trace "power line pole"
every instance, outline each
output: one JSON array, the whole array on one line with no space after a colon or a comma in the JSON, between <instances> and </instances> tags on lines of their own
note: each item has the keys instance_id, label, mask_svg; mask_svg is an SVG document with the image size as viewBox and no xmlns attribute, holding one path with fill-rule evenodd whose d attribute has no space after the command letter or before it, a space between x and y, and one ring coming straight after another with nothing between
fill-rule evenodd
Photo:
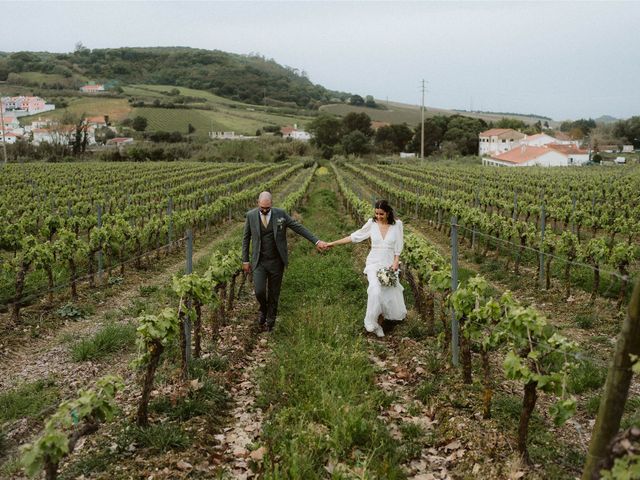
<instances>
[{"instance_id":1,"label":"power line pole","mask_svg":"<svg viewBox=\"0 0 640 480\"><path fill-rule=\"evenodd\" d=\"M423 78L422 83L422 93L421 116L421 151L420 158L423 159L424 157L424 106L425 100L424 102L425 92L425 81Z\"/></svg>"},{"instance_id":2,"label":"power line pole","mask_svg":"<svg viewBox=\"0 0 640 480\"><path fill-rule=\"evenodd\" d=\"M3 103L2 98L0 95L0 127L2 130L2 141L4 160L4 164L6 167L7 161L6 140L5 133L4 114L3 116L4 106L4 101Z\"/></svg>"}]
</instances>

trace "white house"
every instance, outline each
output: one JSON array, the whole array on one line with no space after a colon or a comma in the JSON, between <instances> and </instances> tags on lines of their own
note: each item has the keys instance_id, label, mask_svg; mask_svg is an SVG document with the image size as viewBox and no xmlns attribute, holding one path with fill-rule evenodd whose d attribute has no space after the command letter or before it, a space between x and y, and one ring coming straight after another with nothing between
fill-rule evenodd
<instances>
[{"instance_id":1,"label":"white house","mask_svg":"<svg viewBox=\"0 0 640 480\"><path fill-rule=\"evenodd\" d=\"M100 84L93 84L89 85L85 85L79 88L84 93L97 93L106 91L104 85Z\"/></svg>"},{"instance_id":2,"label":"white house","mask_svg":"<svg viewBox=\"0 0 640 480\"><path fill-rule=\"evenodd\" d=\"M509 151L519 145L519 141L526 137L525 134L512 129L490 129L479 134L479 156L487 156Z\"/></svg>"},{"instance_id":3,"label":"white house","mask_svg":"<svg viewBox=\"0 0 640 480\"><path fill-rule=\"evenodd\" d=\"M311 138L311 134L303 130L299 130L296 123L293 127L289 126L282 127L280 130L283 138L291 138L296 140L305 141L309 141Z\"/></svg>"},{"instance_id":4,"label":"white house","mask_svg":"<svg viewBox=\"0 0 640 480\"><path fill-rule=\"evenodd\" d=\"M10 111L16 117L31 115L42 112L50 111L55 109L55 105L50 104L46 104L42 98L34 96L19 96L15 97L2 97L1 102L1 107L5 112Z\"/></svg>"},{"instance_id":5,"label":"white house","mask_svg":"<svg viewBox=\"0 0 640 480\"><path fill-rule=\"evenodd\" d=\"M551 144L566 145L573 145L577 147L579 146L579 142L575 140L571 140L568 136L562 136L562 138L555 137L544 133L540 133L528 136L527 136L519 142L522 144L525 144L531 146L543 146Z\"/></svg>"},{"instance_id":6,"label":"white house","mask_svg":"<svg viewBox=\"0 0 640 480\"><path fill-rule=\"evenodd\" d=\"M13 144L17 142L18 137L15 133L7 131L4 132L0 131L0 142L3 142L7 144Z\"/></svg>"},{"instance_id":7,"label":"white house","mask_svg":"<svg viewBox=\"0 0 640 480\"><path fill-rule=\"evenodd\" d=\"M509 151L493 155L489 158L483 158L483 165L519 167L530 166L543 166L547 167L556 166L569 166L568 158L566 155L551 148L522 145Z\"/></svg>"},{"instance_id":8,"label":"white house","mask_svg":"<svg viewBox=\"0 0 640 480\"><path fill-rule=\"evenodd\" d=\"M75 127L71 126L66 126L62 127L58 127L54 129L32 129L32 142L34 145L38 145L42 143L49 143L53 144L66 145L70 143L70 139L75 132Z\"/></svg>"},{"instance_id":9,"label":"white house","mask_svg":"<svg viewBox=\"0 0 640 480\"><path fill-rule=\"evenodd\" d=\"M8 129L16 129L20 127L20 123L19 122L15 116L5 115L3 115L3 122L0 126L1 127L3 126Z\"/></svg>"},{"instance_id":10,"label":"white house","mask_svg":"<svg viewBox=\"0 0 640 480\"><path fill-rule=\"evenodd\" d=\"M589 160L589 151L585 149L581 149L576 146L572 144L569 145L565 144L556 144L552 143L547 145L547 148L552 149L558 152L563 154L567 157L568 165L582 165L586 164Z\"/></svg>"},{"instance_id":11,"label":"white house","mask_svg":"<svg viewBox=\"0 0 640 480\"><path fill-rule=\"evenodd\" d=\"M226 132L222 131L216 131L214 132L209 132L209 137L212 139L219 139L232 140L237 138L238 137L235 133L234 131L230 131Z\"/></svg>"},{"instance_id":12,"label":"white house","mask_svg":"<svg viewBox=\"0 0 640 480\"><path fill-rule=\"evenodd\" d=\"M122 146L134 143L134 139L130 137L118 137L107 140L106 145L109 146L113 146L122 147Z\"/></svg>"}]
</instances>

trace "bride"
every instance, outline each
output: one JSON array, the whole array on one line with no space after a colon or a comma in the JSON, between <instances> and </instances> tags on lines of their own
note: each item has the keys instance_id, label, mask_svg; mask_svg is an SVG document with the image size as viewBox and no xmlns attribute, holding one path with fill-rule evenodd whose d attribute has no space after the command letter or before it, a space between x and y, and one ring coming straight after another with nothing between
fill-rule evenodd
<instances>
[{"instance_id":1,"label":"bride","mask_svg":"<svg viewBox=\"0 0 640 480\"><path fill-rule=\"evenodd\" d=\"M382 314L385 320L399 321L404 319L407 313L403 296L403 288L398 281L396 286L387 287L382 286L377 276L378 269L390 267L397 272L399 268L399 258L403 248L403 226L401 221L394 216L394 211L386 200L378 200L375 204L375 214L363 227L345 238L329 243L330 247L351 243L358 243L367 239L371 239L371 250L367 257L364 272L367 276L369 284L367 292L368 293L367 308L364 323L366 331L375 333L379 337L384 337L384 331L378 323L378 317Z\"/></svg>"}]
</instances>

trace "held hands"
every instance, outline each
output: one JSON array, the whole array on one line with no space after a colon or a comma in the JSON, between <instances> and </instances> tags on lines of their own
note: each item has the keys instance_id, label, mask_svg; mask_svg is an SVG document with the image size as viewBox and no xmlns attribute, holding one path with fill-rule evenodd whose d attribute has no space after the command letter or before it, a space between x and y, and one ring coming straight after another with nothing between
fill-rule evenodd
<instances>
[{"instance_id":1,"label":"held hands","mask_svg":"<svg viewBox=\"0 0 640 480\"><path fill-rule=\"evenodd\" d=\"M316 244L316 248L318 252L325 252L330 249L333 245L324 241L321 240Z\"/></svg>"}]
</instances>

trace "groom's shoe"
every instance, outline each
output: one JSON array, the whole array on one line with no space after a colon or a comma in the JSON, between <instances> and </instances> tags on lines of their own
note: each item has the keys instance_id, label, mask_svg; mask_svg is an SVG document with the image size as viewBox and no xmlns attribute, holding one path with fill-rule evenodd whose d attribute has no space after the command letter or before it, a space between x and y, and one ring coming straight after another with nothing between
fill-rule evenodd
<instances>
[{"instance_id":1,"label":"groom's shoe","mask_svg":"<svg viewBox=\"0 0 640 480\"><path fill-rule=\"evenodd\" d=\"M258 326L260 329L264 328L264 327L266 323L266 314L265 314L261 312L258 319Z\"/></svg>"},{"instance_id":2,"label":"groom's shoe","mask_svg":"<svg viewBox=\"0 0 640 480\"><path fill-rule=\"evenodd\" d=\"M265 325L266 327L266 332L267 330L269 332L273 330L275 323L275 319L271 319L267 318L266 321Z\"/></svg>"}]
</instances>

